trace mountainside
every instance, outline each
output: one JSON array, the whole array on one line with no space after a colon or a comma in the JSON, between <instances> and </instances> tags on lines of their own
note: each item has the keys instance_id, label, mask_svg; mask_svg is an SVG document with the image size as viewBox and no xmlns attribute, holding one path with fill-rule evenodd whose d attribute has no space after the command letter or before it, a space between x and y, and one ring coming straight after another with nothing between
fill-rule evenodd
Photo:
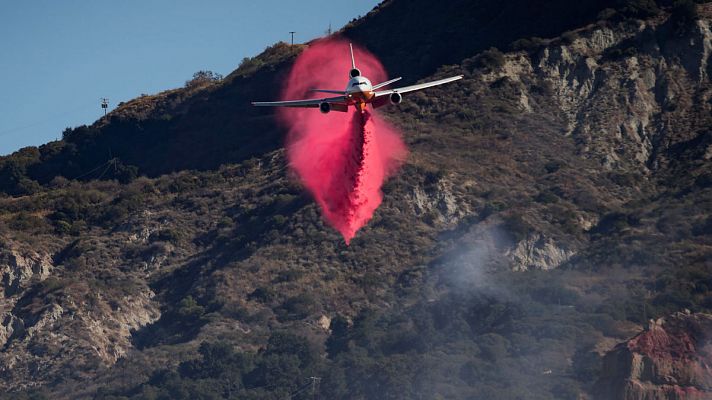
<instances>
[{"instance_id":1,"label":"mountainside","mask_svg":"<svg viewBox=\"0 0 712 400\"><path fill-rule=\"evenodd\" d=\"M249 100L276 98L293 61L308 45L276 44L222 80L193 80L184 88L128 101L91 126L67 130L62 141L25 149L0 160L1 275L0 340L0 398L225 398L436 399L710 398L710 385L684 380L710 373L709 326L712 299L712 5L645 1L593 2L454 1L439 7L424 1L390 0L337 33L371 48L392 74L425 79L464 74L462 82L407 96L401 106L382 109L382 116L400 129L411 152L403 169L384 186L384 201L369 224L346 247L287 167L282 144L284 131L271 112L250 107ZM676 340L657 340L661 328L670 336L695 338L689 354L676 351ZM694 395L665 387L672 378L694 388ZM685 308L704 324L681 324ZM690 358L702 369L701 375L684 372ZM664 360L651 359L647 336ZM663 317L672 322L649 325L649 320Z\"/></svg>"},{"instance_id":2,"label":"mountainside","mask_svg":"<svg viewBox=\"0 0 712 400\"><path fill-rule=\"evenodd\" d=\"M250 105L251 100L278 98L281 83L301 46L290 47L281 42L255 58L243 60L241 66L218 85L205 78L188 83L185 88L142 97L123 104L91 126L65 130L62 141L52 142L38 148L29 148L0 162L0 190L15 195L33 193L37 183L46 184L59 175L72 179L113 178L125 180L139 173L152 176L184 169L213 169L226 162L234 163L281 148L284 131L269 114ZM343 33L375 52L390 72L403 74L405 83L431 74L444 63L457 63L491 46L504 46L521 37L556 35L585 21L594 20L598 12L610 3L588 0L572 5L562 0L535 3L520 0L503 3L492 0L474 2L458 0L443 6L423 0L409 2L385 1L366 17L347 26ZM113 159L118 160L118 167L101 175L102 165ZM428 27L422 26L425 14Z\"/></svg>"}]
</instances>

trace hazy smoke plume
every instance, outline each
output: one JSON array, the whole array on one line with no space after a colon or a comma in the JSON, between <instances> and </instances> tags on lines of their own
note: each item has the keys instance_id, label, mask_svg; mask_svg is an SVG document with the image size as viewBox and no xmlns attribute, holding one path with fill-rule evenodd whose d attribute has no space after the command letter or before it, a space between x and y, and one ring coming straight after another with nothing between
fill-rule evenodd
<instances>
[{"instance_id":1,"label":"hazy smoke plume","mask_svg":"<svg viewBox=\"0 0 712 400\"><path fill-rule=\"evenodd\" d=\"M397 130L370 111L358 112L352 107L347 113L333 111L325 115L314 109L280 109L280 119L289 129L286 146L289 163L318 203L327 222L340 232L348 244L358 230L369 221L382 200L381 187L385 179L396 171L404 159L407 152ZM304 98L312 88L343 90L351 66L348 42L332 39L314 43L298 57L283 90L282 99ZM362 49L354 47L357 64L363 75L379 82L387 79L382 65L373 55Z\"/></svg>"}]
</instances>

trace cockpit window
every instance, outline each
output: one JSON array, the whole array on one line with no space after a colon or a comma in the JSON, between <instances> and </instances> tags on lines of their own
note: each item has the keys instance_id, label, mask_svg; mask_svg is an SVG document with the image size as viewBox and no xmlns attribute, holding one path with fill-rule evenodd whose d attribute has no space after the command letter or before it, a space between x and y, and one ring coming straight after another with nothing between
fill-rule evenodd
<instances>
[{"instance_id":1,"label":"cockpit window","mask_svg":"<svg viewBox=\"0 0 712 400\"><path fill-rule=\"evenodd\" d=\"M352 87L362 85L367 85L367 83L365 82L354 82L352 85Z\"/></svg>"}]
</instances>

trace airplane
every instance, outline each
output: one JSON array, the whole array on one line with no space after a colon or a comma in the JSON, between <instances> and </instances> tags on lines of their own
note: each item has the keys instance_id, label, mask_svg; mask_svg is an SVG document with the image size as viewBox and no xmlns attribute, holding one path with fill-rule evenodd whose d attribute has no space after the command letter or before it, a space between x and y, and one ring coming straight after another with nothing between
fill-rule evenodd
<instances>
[{"instance_id":1,"label":"airplane","mask_svg":"<svg viewBox=\"0 0 712 400\"><path fill-rule=\"evenodd\" d=\"M345 91L321 89L311 89L312 92L338 94L338 96L332 97L298 100L267 102L252 102L252 106L267 107L291 107L318 108L324 115L332 111L347 112L351 104L359 111L365 111L367 105L371 104L374 109L390 103L396 105L402 102L402 94L452 82L462 79L462 75L399 88L384 90L378 90L402 79L401 77L393 79L374 85L366 77L362 76L361 72L356 66L352 44L349 44L351 57L352 67L349 73L349 80Z\"/></svg>"}]
</instances>

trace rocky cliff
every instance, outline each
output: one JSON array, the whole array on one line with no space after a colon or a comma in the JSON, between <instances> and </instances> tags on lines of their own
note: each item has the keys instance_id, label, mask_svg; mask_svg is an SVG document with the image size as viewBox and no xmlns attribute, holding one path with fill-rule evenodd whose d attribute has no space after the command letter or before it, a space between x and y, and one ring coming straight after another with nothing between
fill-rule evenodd
<instances>
[{"instance_id":1,"label":"rocky cliff","mask_svg":"<svg viewBox=\"0 0 712 400\"><path fill-rule=\"evenodd\" d=\"M675 313L668 317L650 321L646 330L628 341L620 344L607 354L603 360L602 376L597 385L597 398L614 400L673 399L712 399L712 314L692 314L688 313Z\"/></svg>"}]
</instances>

